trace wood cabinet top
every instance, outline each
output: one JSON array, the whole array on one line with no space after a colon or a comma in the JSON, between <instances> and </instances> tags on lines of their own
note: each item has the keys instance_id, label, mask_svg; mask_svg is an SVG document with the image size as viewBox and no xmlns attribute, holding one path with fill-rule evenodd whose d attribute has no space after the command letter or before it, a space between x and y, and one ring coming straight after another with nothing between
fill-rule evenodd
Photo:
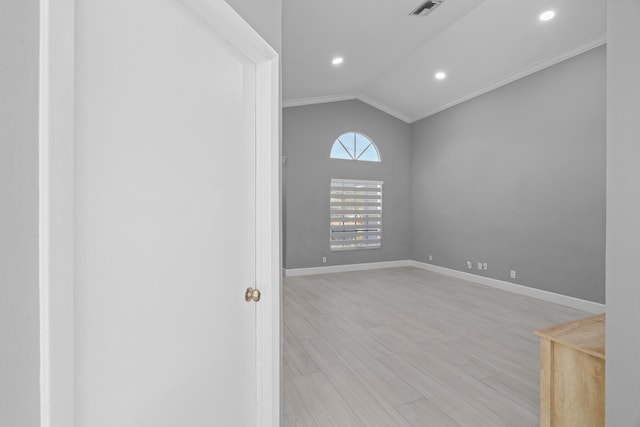
<instances>
[{"instance_id":1,"label":"wood cabinet top","mask_svg":"<svg viewBox=\"0 0 640 427\"><path fill-rule=\"evenodd\" d=\"M538 330L534 333L538 336L549 340L586 353L598 358L605 359L605 313L588 317Z\"/></svg>"}]
</instances>

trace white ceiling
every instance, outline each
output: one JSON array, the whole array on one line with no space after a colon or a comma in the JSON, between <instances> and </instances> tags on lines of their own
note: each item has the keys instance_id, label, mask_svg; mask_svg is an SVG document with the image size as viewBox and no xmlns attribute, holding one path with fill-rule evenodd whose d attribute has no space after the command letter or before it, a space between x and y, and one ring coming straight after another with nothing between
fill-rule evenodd
<instances>
[{"instance_id":1,"label":"white ceiling","mask_svg":"<svg viewBox=\"0 0 640 427\"><path fill-rule=\"evenodd\" d=\"M422 0L284 0L283 35L283 97L285 106L358 98L408 122L415 121L604 43L606 28L606 2L599 0L447 0L429 15L423 17L409 16L409 12L420 4ZM551 9L556 12L556 18L544 23L537 18L541 12ZM345 57L341 66L332 66L331 59L336 56ZM435 71L447 72L447 79L440 81L434 78Z\"/></svg>"}]
</instances>

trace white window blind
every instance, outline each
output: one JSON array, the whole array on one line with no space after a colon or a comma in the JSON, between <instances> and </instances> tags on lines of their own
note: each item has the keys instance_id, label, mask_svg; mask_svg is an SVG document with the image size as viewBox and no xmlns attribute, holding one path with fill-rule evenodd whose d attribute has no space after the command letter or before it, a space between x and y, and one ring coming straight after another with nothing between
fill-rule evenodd
<instances>
[{"instance_id":1,"label":"white window blind","mask_svg":"<svg viewBox=\"0 0 640 427\"><path fill-rule=\"evenodd\" d=\"M382 181L339 179L332 179L330 190L330 250L376 249L381 247L382 233Z\"/></svg>"}]
</instances>

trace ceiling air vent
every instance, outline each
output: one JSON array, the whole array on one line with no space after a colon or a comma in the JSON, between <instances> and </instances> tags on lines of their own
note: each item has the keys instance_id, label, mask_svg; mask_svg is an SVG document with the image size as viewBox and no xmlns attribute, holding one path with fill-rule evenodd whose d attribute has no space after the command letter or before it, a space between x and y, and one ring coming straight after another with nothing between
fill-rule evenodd
<instances>
[{"instance_id":1,"label":"ceiling air vent","mask_svg":"<svg viewBox=\"0 0 640 427\"><path fill-rule=\"evenodd\" d=\"M409 15L418 16L425 16L429 14L445 1L443 0L428 0L421 3L418 7L411 11Z\"/></svg>"}]
</instances>

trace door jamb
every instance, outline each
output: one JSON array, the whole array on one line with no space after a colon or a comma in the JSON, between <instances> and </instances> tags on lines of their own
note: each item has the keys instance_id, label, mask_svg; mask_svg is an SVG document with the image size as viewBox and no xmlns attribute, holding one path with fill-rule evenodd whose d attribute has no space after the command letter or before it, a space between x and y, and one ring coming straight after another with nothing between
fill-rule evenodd
<instances>
[{"instance_id":1,"label":"door jamb","mask_svg":"<svg viewBox=\"0 0 640 427\"><path fill-rule=\"evenodd\" d=\"M75 61L74 46L75 17L74 0L40 0L39 118L39 243L40 371L40 397L41 427L74 427L74 219L74 73ZM256 427L280 426L280 305L281 273L280 238L280 151L279 130L280 122L279 55L223 0L176 0L194 13L207 25L256 65L256 208L258 213L256 228L256 287L262 291L262 300L256 307L257 366Z\"/></svg>"}]
</instances>

